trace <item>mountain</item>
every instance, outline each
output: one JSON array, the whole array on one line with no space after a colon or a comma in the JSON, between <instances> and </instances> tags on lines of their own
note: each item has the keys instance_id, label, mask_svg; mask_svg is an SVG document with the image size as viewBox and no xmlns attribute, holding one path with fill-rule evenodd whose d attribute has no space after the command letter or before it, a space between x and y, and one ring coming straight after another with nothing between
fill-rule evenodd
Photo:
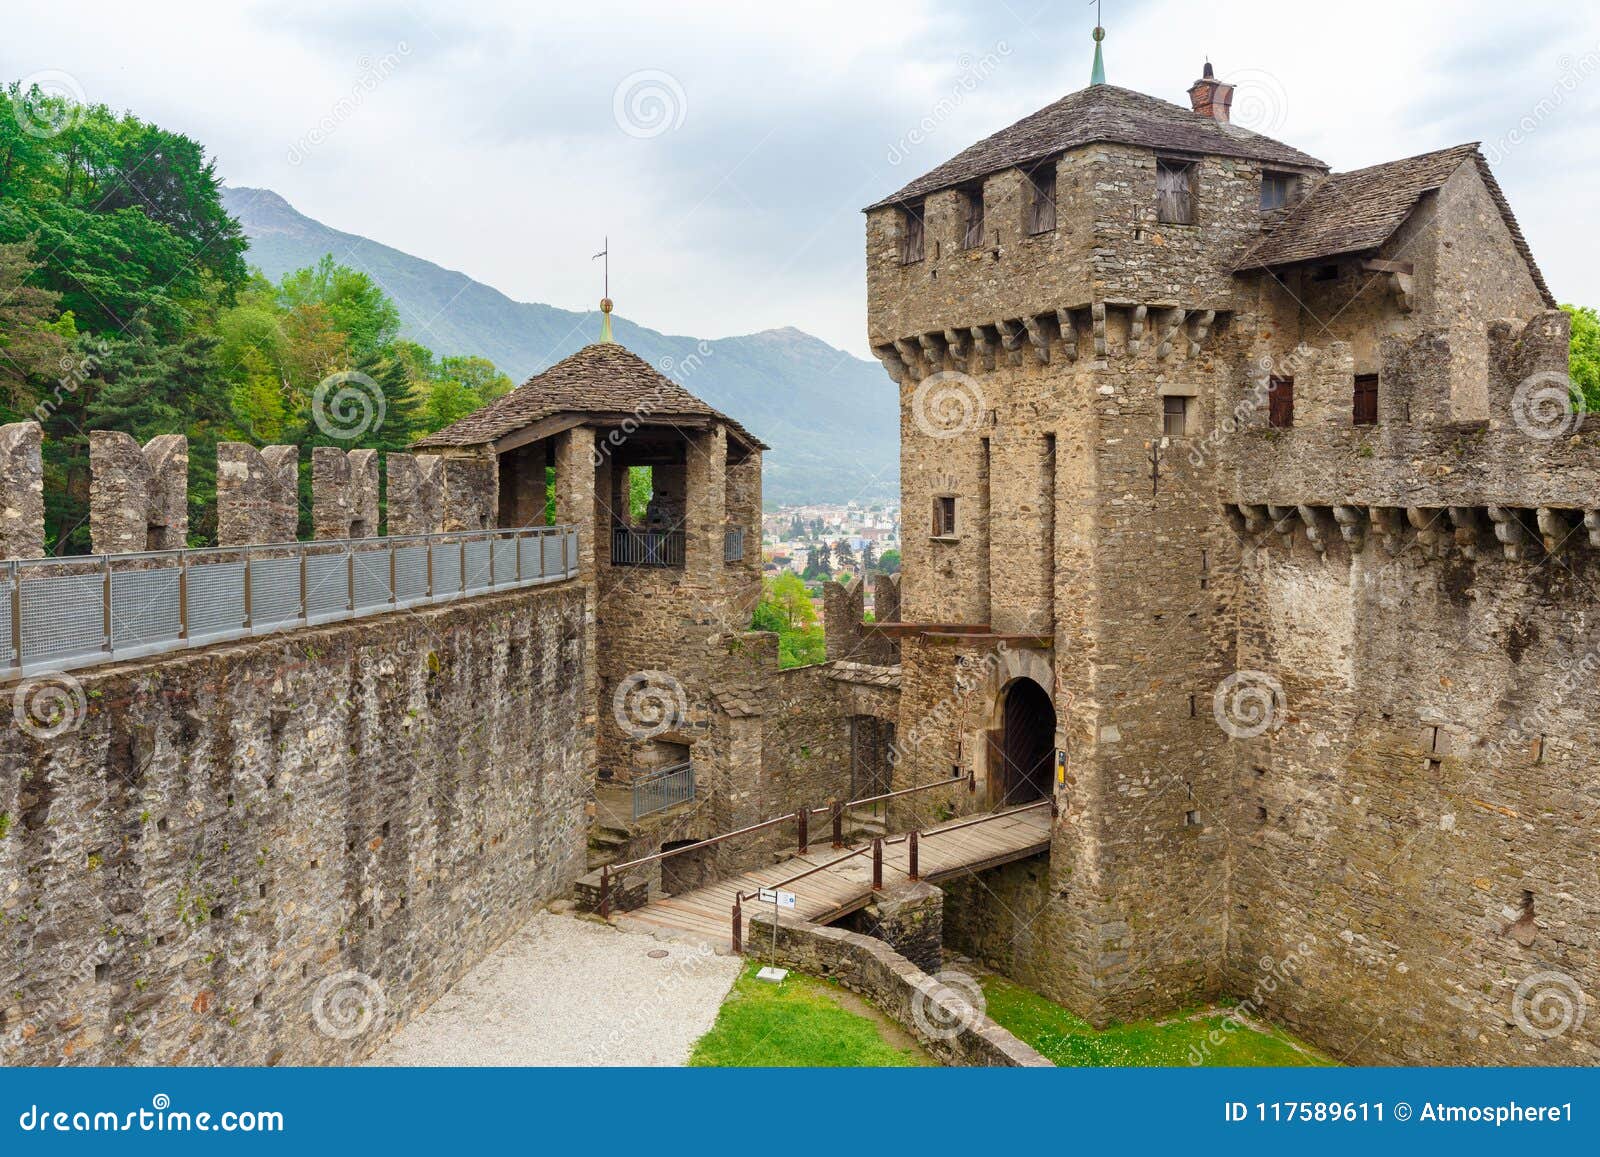
<instances>
[{"instance_id":1,"label":"mountain","mask_svg":"<svg viewBox=\"0 0 1600 1157\"><path fill-rule=\"evenodd\" d=\"M792 327L714 340L664 334L613 315L615 339L716 407L734 417L773 448L764 459L765 497L781 502L840 502L898 496L898 402L895 388L879 366L854 357ZM398 305L405 335L440 354L477 354L490 359L515 380L522 381L594 340L601 326L598 311L578 312L513 299L465 275L360 236L335 230L302 214L271 190L227 187L223 204L241 223L250 243L249 260L273 280L328 255L373 277Z\"/></svg>"}]
</instances>

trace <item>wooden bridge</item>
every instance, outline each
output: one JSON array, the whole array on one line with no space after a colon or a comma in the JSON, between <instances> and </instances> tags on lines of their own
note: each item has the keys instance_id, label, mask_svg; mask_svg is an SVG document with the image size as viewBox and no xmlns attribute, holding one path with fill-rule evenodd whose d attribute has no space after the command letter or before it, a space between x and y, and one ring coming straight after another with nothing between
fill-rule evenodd
<instances>
[{"instance_id":1,"label":"wooden bridge","mask_svg":"<svg viewBox=\"0 0 1600 1157\"><path fill-rule=\"evenodd\" d=\"M825 925L865 906L879 887L910 879L940 881L1012 862L1048 851L1052 824L1051 800L1040 800L1030 804L955 820L919 831L878 838L854 848L839 847L838 808L834 808L835 846L802 851L780 864L736 875L677 895L662 897L614 918L618 926L671 938L701 941L738 952L749 929L749 917L760 908L757 898L762 888L778 888L796 895L795 917Z\"/></svg>"}]
</instances>

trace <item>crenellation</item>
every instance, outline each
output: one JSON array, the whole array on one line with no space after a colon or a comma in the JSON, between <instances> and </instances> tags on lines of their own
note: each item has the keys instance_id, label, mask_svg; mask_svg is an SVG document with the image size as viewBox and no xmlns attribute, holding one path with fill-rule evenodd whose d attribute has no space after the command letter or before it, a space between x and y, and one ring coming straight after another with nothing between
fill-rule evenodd
<instances>
[{"instance_id":1,"label":"crenellation","mask_svg":"<svg viewBox=\"0 0 1600 1157\"><path fill-rule=\"evenodd\" d=\"M43 486L42 431L38 423L29 421L0 426L0 559L30 559L43 557L45 552Z\"/></svg>"},{"instance_id":2,"label":"crenellation","mask_svg":"<svg viewBox=\"0 0 1600 1157\"><path fill-rule=\"evenodd\" d=\"M294 542L297 538L299 501L298 492L299 447L276 444L259 449L244 443L221 442L217 448L217 544L223 546Z\"/></svg>"},{"instance_id":3,"label":"crenellation","mask_svg":"<svg viewBox=\"0 0 1600 1157\"><path fill-rule=\"evenodd\" d=\"M442 532L444 494L443 459L436 455L388 454L386 460L387 534L394 536L430 535Z\"/></svg>"},{"instance_id":4,"label":"crenellation","mask_svg":"<svg viewBox=\"0 0 1600 1157\"><path fill-rule=\"evenodd\" d=\"M379 527L379 467L378 452L370 449L344 451L335 447L318 447L312 449L312 518L314 539L355 539L376 537ZM388 464L392 480L394 465L392 456Z\"/></svg>"}]
</instances>

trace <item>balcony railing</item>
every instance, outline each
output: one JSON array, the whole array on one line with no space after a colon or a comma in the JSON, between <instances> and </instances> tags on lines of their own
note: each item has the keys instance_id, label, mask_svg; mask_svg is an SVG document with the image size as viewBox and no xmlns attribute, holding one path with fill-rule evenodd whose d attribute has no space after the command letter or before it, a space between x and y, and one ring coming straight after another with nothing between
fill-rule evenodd
<instances>
[{"instance_id":1,"label":"balcony railing","mask_svg":"<svg viewBox=\"0 0 1600 1157\"><path fill-rule=\"evenodd\" d=\"M634 820L693 800L695 796L695 776L692 762L685 762L661 769L635 781L632 791L632 812Z\"/></svg>"},{"instance_id":2,"label":"balcony railing","mask_svg":"<svg viewBox=\"0 0 1600 1157\"><path fill-rule=\"evenodd\" d=\"M618 566L683 567L685 558L685 532L678 530L661 531L622 527L614 527L612 534L611 564Z\"/></svg>"},{"instance_id":3,"label":"balcony railing","mask_svg":"<svg viewBox=\"0 0 1600 1157\"><path fill-rule=\"evenodd\" d=\"M554 526L434 535L338 540L0 562L0 606L8 610L9 631L0 627L0 679L133 658L567 579L578 574L578 530Z\"/></svg>"},{"instance_id":4,"label":"balcony railing","mask_svg":"<svg viewBox=\"0 0 1600 1157\"><path fill-rule=\"evenodd\" d=\"M744 527L730 527L725 529L724 540L724 563L730 563L742 561L744 557Z\"/></svg>"}]
</instances>

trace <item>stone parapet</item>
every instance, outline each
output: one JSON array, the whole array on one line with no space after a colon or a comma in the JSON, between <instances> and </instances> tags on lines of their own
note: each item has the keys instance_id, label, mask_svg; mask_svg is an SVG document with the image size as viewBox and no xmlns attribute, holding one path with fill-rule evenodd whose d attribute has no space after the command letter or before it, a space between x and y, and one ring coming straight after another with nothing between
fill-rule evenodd
<instances>
[{"instance_id":1,"label":"stone parapet","mask_svg":"<svg viewBox=\"0 0 1600 1157\"><path fill-rule=\"evenodd\" d=\"M1053 1067L1050 1061L971 1005L962 994L922 970L883 941L859 933L785 918L777 922L775 938L772 914L754 910L745 947L747 956L832 980L863 995L920 1041L939 1061L952 1066Z\"/></svg>"}]
</instances>

